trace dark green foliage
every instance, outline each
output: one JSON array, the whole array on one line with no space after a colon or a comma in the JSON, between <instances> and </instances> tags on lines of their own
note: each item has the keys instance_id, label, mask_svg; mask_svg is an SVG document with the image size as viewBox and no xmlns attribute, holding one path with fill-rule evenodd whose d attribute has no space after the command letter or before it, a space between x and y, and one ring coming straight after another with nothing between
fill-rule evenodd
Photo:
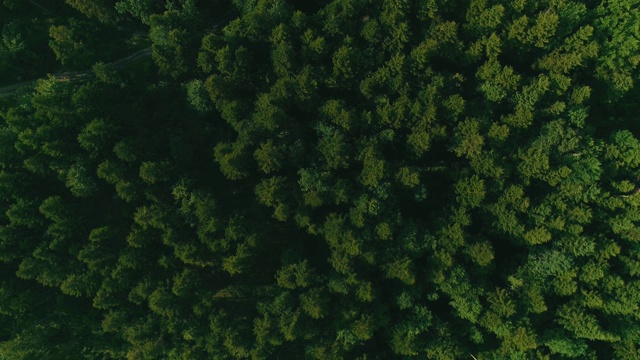
<instances>
[{"instance_id":1,"label":"dark green foliage","mask_svg":"<svg viewBox=\"0 0 640 360\"><path fill-rule=\"evenodd\" d=\"M0 83L11 85L27 75L42 79L0 99L0 358L15 359L479 359L637 359L640 346L640 127L637 123L640 32L640 5L637 1L341 0L307 3L279 0L233 1L68 0L55 7L45 1L0 1ZM59 64L80 70L73 79L57 74ZM147 29L151 48L140 49L140 30Z\"/></svg>"}]
</instances>

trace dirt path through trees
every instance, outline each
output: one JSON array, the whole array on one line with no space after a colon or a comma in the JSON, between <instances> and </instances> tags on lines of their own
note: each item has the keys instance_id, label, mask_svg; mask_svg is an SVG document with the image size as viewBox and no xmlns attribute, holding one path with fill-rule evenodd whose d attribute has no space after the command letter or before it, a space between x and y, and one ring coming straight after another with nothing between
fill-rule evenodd
<instances>
[{"instance_id":1,"label":"dirt path through trees","mask_svg":"<svg viewBox=\"0 0 640 360\"><path fill-rule=\"evenodd\" d=\"M52 75L55 78L60 81L76 82L89 80L95 77L93 70L89 69L88 70L56 73ZM125 57L111 63L111 66L116 69L121 69L141 59L150 58L151 52L151 47L147 47ZM17 89L36 83L38 79L34 79L0 87L0 97L7 97L12 95Z\"/></svg>"}]
</instances>

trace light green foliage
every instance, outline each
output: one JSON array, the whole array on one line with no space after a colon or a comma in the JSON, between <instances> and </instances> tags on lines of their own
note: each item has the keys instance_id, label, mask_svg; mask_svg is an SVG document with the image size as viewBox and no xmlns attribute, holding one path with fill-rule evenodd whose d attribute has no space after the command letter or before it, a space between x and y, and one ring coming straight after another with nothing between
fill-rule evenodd
<instances>
[{"instance_id":1,"label":"light green foliage","mask_svg":"<svg viewBox=\"0 0 640 360\"><path fill-rule=\"evenodd\" d=\"M513 68L507 66L501 67L497 60L489 60L479 68L476 76L483 82L480 88L488 100L494 102L499 102L505 99L508 93L514 91L520 81L520 76L514 72Z\"/></svg>"},{"instance_id":2,"label":"light green foliage","mask_svg":"<svg viewBox=\"0 0 640 360\"><path fill-rule=\"evenodd\" d=\"M78 136L78 142L83 149L87 150L91 157L96 157L103 151L108 148L112 141L114 133L116 130L113 125L102 119L97 119L90 121Z\"/></svg>"},{"instance_id":3,"label":"light green foliage","mask_svg":"<svg viewBox=\"0 0 640 360\"><path fill-rule=\"evenodd\" d=\"M463 156L470 158L479 155L484 142L484 138L479 132L479 123L477 119L467 119L458 125L456 136L458 144L455 150L457 156Z\"/></svg>"},{"instance_id":4,"label":"light green foliage","mask_svg":"<svg viewBox=\"0 0 640 360\"><path fill-rule=\"evenodd\" d=\"M115 5L115 9L120 13L127 13L139 19L146 24L148 24L148 19L151 14L154 7L152 0L124 0L122 1L118 1Z\"/></svg>"},{"instance_id":5,"label":"light green foliage","mask_svg":"<svg viewBox=\"0 0 640 360\"><path fill-rule=\"evenodd\" d=\"M467 207L467 206L472 208L480 206L485 196L485 185L483 180L478 177L474 175L471 178L458 181L455 187L457 195L458 195L457 199L461 206Z\"/></svg>"},{"instance_id":6,"label":"light green foliage","mask_svg":"<svg viewBox=\"0 0 640 360\"><path fill-rule=\"evenodd\" d=\"M494 258L494 253L492 248L490 244L486 242L481 242L483 243L478 243L471 245L467 251L469 255L473 260L475 262L481 266L485 266L491 263Z\"/></svg>"},{"instance_id":7,"label":"light green foliage","mask_svg":"<svg viewBox=\"0 0 640 360\"><path fill-rule=\"evenodd\" d=\"M309 282L312 277L311 272L306 261L301 262L303 263L293 264L289 265L278 271L277 278L277 282L279 286L284 288L291 289L295 289L296 287L300 287L305 288L309 286Z\"/></svg>"},{"instance_id":8,"label":"light green foliage","mask_svg":"<svg viewBox=\"0 0 640 360\"><path fill-rule=\"evenodd\" d=\"M211 111L211 105L208 98L203 82L200 80L194 80L186 84L187 96L189 102L194 109L200 112L205 113Z\"/></svg>"},{"instance_id":9,"label":"light green foliage","mask_svg":"<svg viewBox=\"0 0 640 360\"><path fill-rule=\"evenodd\" d=\"M314 319L319 319L324 317L328 312L328 308L326 302L327 298L326 297L327 295L319 288L314 288L305 293L300 295L301 305L304 310L308 315Z\"/></svg>"},{"instance_id":10,"label":"light green foliage","mask_svg":"<svg viewBox=\"0 0 640 360\"><path fill-rule=\"evenodd\" d=\"M317 149L323 156L323 160L326 162L328 169L345 168L349 166L349 152L344 133L332 126L322 123L317 126L317 131L320 137L317 147Z\"/></svg>"},{"instance_id":11,"label":"light green foliage","mask_svg":"<svg viewBox=\"0 0 640 360\"><path fill-rule=\"evenodd\" d=\"M68 4L80 12L91 18L95 18L101 22L106 23L114 21L114 9L109 6L104 0L65 0L67 4Z\"/></svg>"},{"instance_id":12,"label":"light green foliage","mask_svg":"<svg viewBox=\"0 0 640 360\"><path fill-rule=\"evenodd\" d=\"M82 49L81 46L83 45L78 41L73 39L71 30L67 27L63 26L59 26L57 27L52 27L50 30L50 35L52 39L51 45L57 57L61 62L63 64L68 61L69 58L75 56L78 51Z\"/></svg>"},{"instance_id":13,"label":"light green foliage","mask_svg":"<svg viewBox=\"0 0 640 360\"><path fill-rule=\"evenodd\" d=\"M70 189L73 194L79 197L88 197L94 193L97 189L97 185L94 179L93 180L93 175L89 171L86 164L77 163L72 166L69 170L67 174L67 182L66 184Z\"/></svg>"},{"instance_id":14,"label":"light green foliage","mask_svg":"<svg viewBox=\"0 0 640 360\"><path fill-rule=\"evenodd\" d=\"M406 259L400 259L391 263L386 266L387 270L386 276L393 279L397 279L408 285L413 285L415 282L415 277L412 273L411 269L412 263L410 259L404 258Z\"/></svg>"},{"instance_id":15,"label":"light green foliage","mask_svg":"<svg viewBox=\"0 0 640 360\"><path fill-rule=\"evenodd\" d=\"M640 18L640 11L633 1L622 1L618 2L608 1L603 1L596 10L598 17L596 23L598 35L606 38L602 45L601 56L598 57L597 76L607 82L612 89L619 93L623 93L633 88L633 74L640 61L640 56L636 55L640 44L640 30L637 25Z\"/></svg>"}]
</instances>

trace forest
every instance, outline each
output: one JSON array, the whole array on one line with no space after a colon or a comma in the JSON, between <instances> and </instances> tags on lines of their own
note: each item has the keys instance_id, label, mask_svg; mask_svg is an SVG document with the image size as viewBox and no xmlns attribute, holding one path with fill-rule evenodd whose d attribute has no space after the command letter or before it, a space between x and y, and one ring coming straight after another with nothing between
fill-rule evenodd
<instances>
[{"instance_id":1,"label":"forest","mask_svg":"<svg viewBox=\"0 0 640 360\"><path fill-rule=\"evenodd\" d=\"M400 359L473 360L640 359L640 51L640 0L0 0L0 360L154 359L349 360Z\"/></svg>"}]
</instances>

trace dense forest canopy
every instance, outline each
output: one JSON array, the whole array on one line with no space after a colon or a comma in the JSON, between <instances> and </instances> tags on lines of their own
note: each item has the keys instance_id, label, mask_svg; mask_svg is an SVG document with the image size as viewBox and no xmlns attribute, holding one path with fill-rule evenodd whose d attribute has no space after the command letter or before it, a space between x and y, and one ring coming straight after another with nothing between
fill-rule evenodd
<instances>
[{"instance_id":1,"label":"dense forest canopy","mask_svg":"<svg viewBox=\"0 0 640 360\"><path fill-rule=\"evenodd\" d=\"M497 359L640 359L640 84L640 0L326 0L313 2L276 0L64 0L0 0L0 359ZM84 75L75 79L49 75L71 71Z\"/></svg>"}]
</instances>

